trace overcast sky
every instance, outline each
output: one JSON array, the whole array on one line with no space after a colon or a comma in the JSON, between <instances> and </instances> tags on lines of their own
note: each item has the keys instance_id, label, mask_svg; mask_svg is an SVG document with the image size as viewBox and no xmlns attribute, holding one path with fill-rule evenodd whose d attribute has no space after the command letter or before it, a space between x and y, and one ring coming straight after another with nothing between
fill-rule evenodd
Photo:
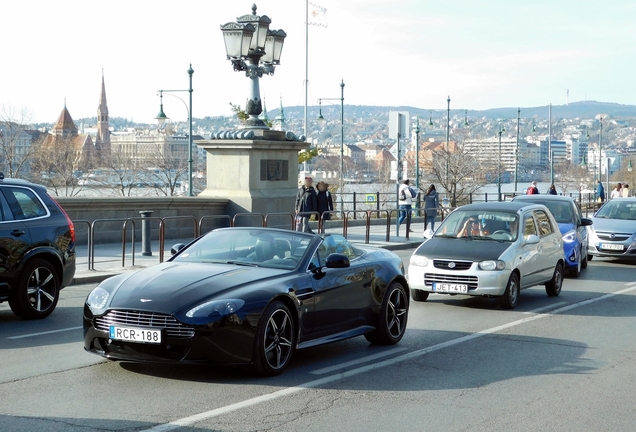
<instances>
[{"instance_id":1,"label":"overcast sky","mask_svg":"<svg viewBox=\"0 0 636 432\"><path fill-rule=\"evenodd\" d=\"M451 95L451 108L481 109L505 106L518 107L565 103L566 90L570 89L570 101L589 100L636 104L634 85L636 74L636 1L548 0L314 0L327 9L328 28L310 27L309 62L310 104L316 105L316 98L339 97L341 78L345 83L345 103L359 105L409 105L424 108L445 108L447 95ZM249 84L243 73L234 72L226 58L219 25L251 12L252 1L186 0L87 1L83 0L19 0L3 5L0 39L3 45L0 72L0 105L25 106L32 112L34 122L54 122L65 102L74 119L96 115L102 67L104 67L110 116L150 122L158 111L157 89L186 89L188 84L187 68L191 61L194 71L194 117L230 114L228 102L244 105ZM280 94L285 105L302 105L305 49L304 28L304 0L258 0L258 13L270 16L273 29L283 28L288 34L282 54L282 60L274 75L261 79L261 92L270 110L277 107ZM178 99L164 97L165 113L175 120L187 119L187 110Z\"/></svg>"}]
</instances>

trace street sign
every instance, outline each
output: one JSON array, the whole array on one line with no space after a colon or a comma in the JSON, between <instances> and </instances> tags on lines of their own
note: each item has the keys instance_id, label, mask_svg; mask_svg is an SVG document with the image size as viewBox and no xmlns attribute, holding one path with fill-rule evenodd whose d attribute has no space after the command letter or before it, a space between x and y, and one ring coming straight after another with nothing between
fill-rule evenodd
<instances>
[{"instance_id":1,"label":"street sign","mask_svg":"<svg viewBox=\"0 0 636 432\"><path fill-rule=\"evenodd\" d=\"M377 195L375 194L366 194L365 197L365 202L368 203L376 203L377 197Z\"/></svg>"}]
</instances>

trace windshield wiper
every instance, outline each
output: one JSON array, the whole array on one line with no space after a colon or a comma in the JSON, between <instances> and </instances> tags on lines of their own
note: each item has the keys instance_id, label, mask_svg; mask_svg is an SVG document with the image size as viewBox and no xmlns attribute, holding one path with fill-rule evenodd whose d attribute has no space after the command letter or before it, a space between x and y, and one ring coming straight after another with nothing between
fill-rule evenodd
<instances>
[{"instance_id":1,"label":"windshield wiper","mask_svg":"<svg viewBox=\"0 0 636 432\"><path fill-rule=\"evenodd\" d=\"M439 235L434 235L435 238L449 238L456 239L459 237L453 236L455 235L441 234L437 234Z\"/></svg>"},{"instance_id":2,"label":"windshield wiper","mask_svg":"<svg viewBox=\"0 0 636 432\"><path fill-rule=\"evenodd\" d=\"M228 264L232 264L237 265L255 267L259 267L259 264L252 262L243 261L235 260L231 260L227 261L224 261L224 263Z\"/></svg>"}]
</instances>

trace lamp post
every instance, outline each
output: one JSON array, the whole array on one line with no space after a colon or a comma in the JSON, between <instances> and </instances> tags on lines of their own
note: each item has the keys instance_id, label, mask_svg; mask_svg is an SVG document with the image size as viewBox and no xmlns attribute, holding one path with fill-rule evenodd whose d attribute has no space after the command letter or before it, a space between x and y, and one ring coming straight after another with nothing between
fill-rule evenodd
<instances>
[{"instance_id":1,"label":"lamp post","mask_svg":"<svg viewBox=\"0 0 636 432\"><path fill-rule=\"evenodd\" d=\"M340 98L319 98L319 113L318 120L323 121L325 120L322 114L321 106L323 100L332 101L340 101L341 136L340 149L340 173L339 177L340 181L339 192L340 209L341 219L344 219L344 200L343 196L344 188L344 89L345 85L342 79L340 84L341 94Z\"/></svg>"},{"instance_id":2,"label":"lamp post","mask_svg":"<svg viewBox=\"0 0 636 432\"><path fill-rule=\"evenodd\" d=\"M450 125L450 104L451 100L449 95L447 101L447 115L446 138L446 166L445 173L446 183L446 187L448 187L449 179L449 147Z\"/></svg>"},{"instance_id":3,"label":"lamp post","mask_svg":"<svg viewBox=\"0 0 636 432\"><path fill-rule=\"evenodd\" d=\"M191 63L187 72L189 76L189 87L185 90L158 90L160 97L160 110L156 118L160 126L163 125L168 118L163 109L163 94L166 93L168 94L178 92L189 92L189 104L187 104L179 97L175 95L170 95L182 101L186 107L188 115L189 128L188 139L188 196L193 196L192 177L193 179L193 130L192 107L192 95L193 91L192 84L192 77L194 72Z\"/></svg>"},{"instance_id":4,"label":"lamp post","mask_svg":"<svg viewBox=\"0 0 636 432\"><path fill-rule=\"evenodd\" d=\"M520 124L520 108L518 108L517 115L517 122L516 137L515 156L514 179L514 191L516 195L518 184L518 162L519 146Z\"/></svg>"},{"instance_id":5,"label":"lamp post","mask_svg":"<svg viewBox=\"0 0 636 432\"><path fill-rule=\"evenodd\" d=\"M501 181L501 144L502 134L504 130L502 126L500 129L498 133L498 170L497 175L498 197L498 201L501 201L501 190L502 186Z\"/></svg>"},{"instance_id":6,"label":"lamp post","mask_svg":"<svg viewBox=\"0 0 636 432\"><path fill-rule=\"evenodd\" d=\"M244 124L243 129L270 129L259 116L262 112L262 104L260 95L259 78L265 74L274 75L275 66L280 64L280 58L286 34L283 30L270 30L271 19L265 15L256 15L257 8L255 3L252 7L252 13L238 17L236 22L230 22L220 26L223 33L227 57L231 62L235 71L239 72L243 71L250 80L250 91L248 100L246 104L245 111L249 117Z\"/></svg>"},{"instance_id":7,"label":"lamp post","mask_svg":"<svg viewBox=\"0 0 636 432\"><path fill-rule=\"evenodd\" d=\"M627 168L628 172L632 172L633 171L633 167L631 159L630 159L628 163Z\"/></svg>"},{"instance_id":8,"label":"lamp post","mask_svg":"<svg viewBox=\"0 0 636 432\"><path fill-rule=\"evenodd\" d=\"M416 184L416 188L419 192L420 183L419 156L419 137L420 131L419 116L416 116L414 131L416 135L415 148L416 146L416 179L415 177Z\"/></svg>"}]
</instances>

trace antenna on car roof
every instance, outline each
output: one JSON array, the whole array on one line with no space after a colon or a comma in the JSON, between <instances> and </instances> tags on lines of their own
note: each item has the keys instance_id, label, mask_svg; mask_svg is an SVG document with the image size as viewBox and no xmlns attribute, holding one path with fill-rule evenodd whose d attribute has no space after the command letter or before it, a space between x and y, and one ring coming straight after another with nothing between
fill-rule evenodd
<instances>
[{"instance_id":1,"label":"antenna on car roof","mask_svg":"<svg viewBox=\"0 0 636 432\"><path fill-rule=\"evenodd\" d=\"M3 180L5 178L4 173L0 172L0 180Z\"/></svg>"}]
</instances>

